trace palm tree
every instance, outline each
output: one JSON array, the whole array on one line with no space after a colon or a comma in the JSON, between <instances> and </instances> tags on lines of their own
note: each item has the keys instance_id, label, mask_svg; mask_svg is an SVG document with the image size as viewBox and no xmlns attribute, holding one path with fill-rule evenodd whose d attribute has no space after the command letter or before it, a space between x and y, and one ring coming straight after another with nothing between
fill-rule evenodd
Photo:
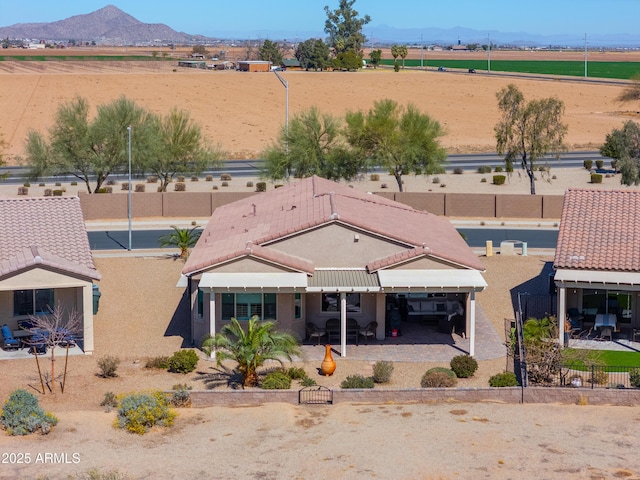
<instances>
[{"instance_id":1,"label":"palm tree","mask_svg":"<svg viewBox=\"0 0 640 480\"><path fill-rule=\"evenodd\" d=\"M162 236L159 240L161 247L176 247L180 249L180 258L185 259L188 257L190 249L194 247L198 240L202 232L197 230L200 226L196 226L190 229L186 228L179 228L173 225L172 227L174 231L169 234Z\"/></svg>"},{"instance_id":2,"label":"palm tree","mask_svg":"<svg viewBox=\"0 0 640 480\"><path fill-rule=\"evenodd\" d=\"M219 333L212 337L206 338L202 346L203 351L209 356L215 350L216 358L218 364L225 360L235 360L238 364L238 370L242 376L244 386L255 386L258 382L257 369L263 365L267 360L274 360L282 364L282 356L290 361L295 356L300 355L298 341L290 334L275 331L276 321L260 321L259 316L254 316L249 319L246 331L236 318L231 318L231 322L223 327Z\"/></svg>"}]
</instances>

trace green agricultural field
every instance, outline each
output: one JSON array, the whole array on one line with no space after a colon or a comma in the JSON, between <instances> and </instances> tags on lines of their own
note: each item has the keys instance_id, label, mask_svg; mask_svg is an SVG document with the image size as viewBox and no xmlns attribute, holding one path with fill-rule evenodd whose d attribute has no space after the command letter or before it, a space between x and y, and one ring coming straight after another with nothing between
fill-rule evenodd
<instances>
[{"instance_id":1,"label":"green agricultural field","mask_svg":"<svg viewBox=\"0 0 640 480\"><path fill-rule=\"evenodd\" d=\"M491 72L525 73L543 75L554 75L584 77L585 62L580 61L529 61L507 60L491 60ZM587 76L593 78L630 79L640 73L640 62L587 62ZM446 68L467 70L475 68L478 72L487 71L487 60L423 60L424 67L435 68L442 66ZM420 67L422 61L413 59L405 61L405 67ZM383 59L382 65L394 66L393 59Z\"/></svg>"}]
</instances>

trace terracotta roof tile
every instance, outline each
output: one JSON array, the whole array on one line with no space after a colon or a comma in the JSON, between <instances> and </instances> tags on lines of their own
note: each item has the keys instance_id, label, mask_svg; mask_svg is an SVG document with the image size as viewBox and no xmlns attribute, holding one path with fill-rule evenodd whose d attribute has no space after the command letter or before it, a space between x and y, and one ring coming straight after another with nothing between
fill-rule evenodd
<instances>
[{"instance_id":1,"label":"terracotta roof tile","mask_svg":"<svg viewBox=\"0 0 640 480\"><path fill-rule=\"evenodd\" d=\"M70 273L99 279L100 275L95 267L90 249L79 198L75 197L41 197L39 198L0 198L0 219L2 226L0 230L0 276L15 272L38 263Z\"/></svg>"},{"instance_id":2,"label":"terracotta roof tile","mask_svg":"<svg viewBox=\"0 0 640 480\"><path fill-rule=\"evenodd\" d=\"M241 253L248 242L269 249L268 244L272 241L326 224L336 222L350 225L405 245L407 249L427 248L431 254L469 268L484 270L483 265L451 224L446 219L373 194L361 192L318 177L310 177L266 193L240 200L216 209L185 265L183 273L188 275L208 268ZM312 265L312 259L297 259L292 256L286 266L298 269L305 262Z\"/></svg>"},{"instance_id":3,"label":"terracotta roof tile","mask_svg":"<svg viewBox=\"0 0 640 480\"><path fill-rule=\"evenodd\" d=\"M554 267L576 269L623 271L640 271L640 191L626 190L614 190L570 189L565 193L557 246L554 261Z\"/></svg>"}]
</instances>

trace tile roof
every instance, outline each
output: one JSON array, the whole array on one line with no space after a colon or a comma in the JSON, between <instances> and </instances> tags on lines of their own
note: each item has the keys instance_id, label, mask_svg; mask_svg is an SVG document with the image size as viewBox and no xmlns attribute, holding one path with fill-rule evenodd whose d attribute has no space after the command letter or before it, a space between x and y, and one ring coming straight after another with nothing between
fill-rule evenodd
<instances>
[{"instance_id":1,"label":"tile roof","mask_svg":"<svg viewBox=\"0 0 640 480\"><path fill-rule=\"evenodd\" d=\"M363 192L314 176L271 191L234 202L216 209L185 265L183 273L187 275L203 270L227 260L246 255L246 245L262 246L266 250L272 250L267 246L273 241L330 223L346 224L405 245L408 250L417 249L467 268L484 270L483 265L448 220L437 216L379 196ZM297 270L312 273L313 259L303 259L280 253L283 264Z\"/></svg>"},{"instance_id":2,"label":"tile roof","mask_svg":"<svg viewBox=\"0 0 640 480\"><path fill-rule=\"evenodd\" d=\"M554 261L554 268L620 271L640 271L640 191L626 190L614 190L569 189L565 193L557 246Z\"/></svg>"},{"instance_id":3,"label":"tile roof","mask_svg":"<svg viewBox=\"0 0 640 480\"><path fill-rule=\"evenodd\" d=\"M70 273L95 279L101 278L93 263L79 198L75 197L12 198L0 198L0 221L2 225L0 232L0 277L39 264Z\"/></svg>"}]
</instances>

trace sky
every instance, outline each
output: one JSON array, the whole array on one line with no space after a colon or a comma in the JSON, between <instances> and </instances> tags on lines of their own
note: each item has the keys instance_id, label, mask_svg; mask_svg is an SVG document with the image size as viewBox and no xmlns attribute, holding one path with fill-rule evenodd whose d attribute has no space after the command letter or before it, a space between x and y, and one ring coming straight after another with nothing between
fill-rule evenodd
<instances>
[{"instance_id":1,"label":"sky","mask_svg":"<svg viewBox=\"0 0 640 480\"><path fill-rule=\"evenodd\" d=\"M246 0L237 2L212 0L151 1L67 0L60 1L44 0L0 0L0 26L8 26L18 23L54 22L76 15L90 13L111 3L143 23L162 23L177 31L208 36L234 38L275 38L282 33L305 39L314 36L324 37L325 4L333 10L339 6L339 0ZM475 0L435 1L413 0L357 0L353 6L361 16L368 14L372 20L363 30L383 25L399 28L423 28L436 27L446 29L460 27L483 31L518 32L547 35L562 33L582 37L586 34L615 34L620 33L637 34L640 16L640 0L536 0L529 2L514 0L488 0L481 2Z\"/></svg>"}]
</instances>

